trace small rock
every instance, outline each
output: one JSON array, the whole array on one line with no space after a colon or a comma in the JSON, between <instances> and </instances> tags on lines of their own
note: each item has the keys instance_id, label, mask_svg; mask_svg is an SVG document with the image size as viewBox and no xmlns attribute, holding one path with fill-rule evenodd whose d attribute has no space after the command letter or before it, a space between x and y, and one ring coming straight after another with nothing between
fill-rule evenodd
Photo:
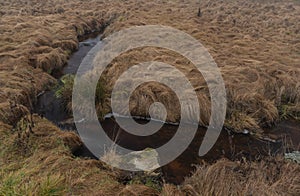
<instances>
[{"instance_id":1,"label":"small rock","mask_svg":"<svg viewBox=\"0 0 300 196\"><path fill-rule=\"evenodd\" d=\"M110 159L107 159L109 163L113 166L118 168L122 168L126 167L126 170L133 170L131 171L139 170L144 171L151 172L160 167L159 163L159 159L158 152L154 149L147 148L146 150L132 152L122 156L120 156L116 153L117 154L113 157L118 157L115 159L111 159L112 156L110 154Z\"/></svg>"},{"instance_id":2,"label":"small rock","mask_svg":"<svg viewBox=\"0 0 300 196\"><path fill-rule=\"evenodd\" d=\"M243 134L247 134L246 135L250 133L249 130L245 129L243 130Z\"/></svg>"},{"instance_id":3,"label":"small rock","mask_svg":"<svg viewBox=\"0 0 300 196\"><path fill-rule=\"evenodd\" d=\"M288 160L295 162L299 164L300 164L300 151L295 151L291 153L285 153L285 159Z\"/></svg>"}]
</instances>

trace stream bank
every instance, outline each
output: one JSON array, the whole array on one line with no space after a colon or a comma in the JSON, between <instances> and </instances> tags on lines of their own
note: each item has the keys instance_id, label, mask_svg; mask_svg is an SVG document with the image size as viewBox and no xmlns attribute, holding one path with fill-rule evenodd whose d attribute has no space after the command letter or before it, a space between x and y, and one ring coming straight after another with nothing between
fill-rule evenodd
<instances>
[{"instance_id":1,"label":"stream bank","mask_svg":"<svg viewBox=\"0 0 300 196\"><path fill-rule=\"evenodd\" d=\"M184 178L190 175L195 168L194 165L201 164L202 161L212 163L222 158L227 158L231 160L242 160L246 159L251 161L262 159L267 156L272 156L297 149L300 143L299 123L292 120L288 120L282 122L272 129L266 131L270 139L269 141L258 140L250 135L240 134L234 134L223 129L217 142L210 152L203 157L198 157L198 150L206 131L205 127L199 127L196 135L193 141L181 156L172 162L162 168L163 179L168 183L179 184L183 182ZM178 126L169 124L165 124L156 134L148 137L140 137L132 135L121 129L113 118L107 118L100 123L110 138L115 139L116 131L118 131L118 137L117 144L123 147L133 150L142 150L146 148L156 148L161 146L167 142L173 137L177 130ZM56 97L54 91L48 91L39 96L35 111L46 118L51 121L64 130L77 130L70 115L62 108L62 101ZM101 36L98 34L83 40L79 44L79 49L72 55L68 61L68 65L63 70L61 76L68 74L76 74L78 68L82 60L93 47L101 40ZM75 156L93 158L97 158L84 146L74 153ZM140 119L135 120L144 125L147 121Z\"/></svg>"}]
</instances>

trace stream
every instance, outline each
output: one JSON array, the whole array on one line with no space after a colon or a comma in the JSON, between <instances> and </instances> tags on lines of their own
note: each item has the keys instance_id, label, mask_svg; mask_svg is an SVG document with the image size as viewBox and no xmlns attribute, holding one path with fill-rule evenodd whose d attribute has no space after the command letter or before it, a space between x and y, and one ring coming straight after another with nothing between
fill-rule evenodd
<instances>
[{"instance_id":1,"label":"stream","mask_svg":"<svg viewBox=\"0 0 300 196\"><path fill-rule=\"evenodd\" d=\"M244 159L253 160L257 160L262 159L266 156L273 155L295 149L299 149L300 141L300 123L293 120L287 120L282 122L275 127L265 131L272 139L268 141L256 139L250 135L240 134L234 134L224 129L215 145L205 157L198 157L198 151L206 131L205 127L199 127L196 135L193 141L185 151L178 158L167 165L161 168L164 180L169 183L178 184L182 183L185 177L189 176L195 168L194 164L199 164L204 160L207 162L212 163L221 158L227 158L231 160L240 160ZM100 123L108 136L113 139L117 130L119 132L117 144L132 150L142 150L146 148L156 148L161 146L167 142L173 137L177 130L178 126L169 124L165 124L158 132L153 135L145 137L141 137L132 135L120 128L113 117L107 118ZM64 130L76 130L71 117L62 109L60 100L56 98L53 91L48 91L38 97L38 101L35 108L35 112L45 117ZM87 54L101 39L100 35L87 38L79 43L79 50L74 53L70 58L67 65L62 72L62 75L69 74L76 74L78 68L82 60ZM95 158L84 145L81 149L74 153L75 156L84 157ZM137 123L146 124L146 120L136 119Z\"/></svg>"}]
</instances>

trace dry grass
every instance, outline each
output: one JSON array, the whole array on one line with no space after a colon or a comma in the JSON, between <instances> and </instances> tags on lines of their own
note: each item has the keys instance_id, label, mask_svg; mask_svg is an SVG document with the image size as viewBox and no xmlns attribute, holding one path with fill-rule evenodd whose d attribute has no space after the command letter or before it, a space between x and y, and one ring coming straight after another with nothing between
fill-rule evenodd
<instances>
[{"instance_id":1,"label":"dry grass","mask_svg":"<svg viewBox=\"0 0 300 196\"><path fill-rule=\"evenodd\" d=\"M78 48L78 37L94 31L99 31L111 21L119 12L117 8L113 13L108 11L104 12L104 8L98 9L96 5L99 5L100 1L94 1L87 7L82 5L81 1L75 2L58 1L54 2L32 1L28 2L22 1L1 2L0 10L1 18L0 33L1 31L0 46L0 83L1 92L0 97L1 109L5 111L5 116L14 116L7 106L10 99L14 101L21 107L24 106L30 110L29 106L35 103L36 95L50 87L53 83L54 79L50 76L54 71L59 70L66 64L67 59L72 52ZM1 115L1 119L10 124L16 124L15 120L8 121ZM57 5L63 5L64 8ZM21 116L15 119L19 120Z\"/></svg>"},{"instance_id":2,"label":"dry grass","mask_svg":"<svg viewBox=\"0 0 300 196\"><path fill-rule=\"evenodd\" d=\"M62 0L50 1L33 0L29 1L0 1L0 134L1 138L0 165L0 195L10 194L17 195L31 194L35 195L48 194L84 194L88 192L95 195L124 195L157 194L142 186L129 186L125 188L116 181L114 176L97 161L90 161L73 158L71 152L81 144L76 135L62 132L45 120L35 117L36 125L31 130L21 118L29 114L38 94L57 82L50 74L63 67L72 51L76 50L79 37L110 24L103 34L108 35L115 31L135 25L156 24L168 25L189 33L201 42L209 51L221 69L226 84L228 99L228 107L226 125L237 132L247 129L255 133L262 132L262 127L272 125L281 118L299 118L300 105L299 32L299 2L290 0L282 2L270 0L266 1L257 0L253 1L239 0L235 1L225 0L221 2L214 0L201 1L202 17L197 17L198 1L166 0L144 1L100 0L78 1L66 1ZM266 163L241 164L224 161L220 161L212 166L200 166L193 177L187 180L181 189L166 185L164 194L227 194L260 193L274 195L289 193L299 196L299 166L277 162L266 170ZM210 104L207 87L200 73L180 55L158 48L146 48L139 50L135 50L120 56L112 62L105 75L108 88L112 86L120 74L129 67L139 62L157 60L174 65L184 73L195 87L200 101L201 115L200 124L207 125L210 114ZM131 109L135 115L149 115L145 111L152 101L161 101L166 104L169 114L168 121L178 121L179 117L178 111L179 106L169 89L156 84L146 84L136 91L132 98ZM138 104L143 90L147 93L149 99L143 100L143 104ZM109 104L104 103L105 108L98 106L101 111L109 110ZM12 131L12 127L19 128Z\"/></svg>"},{"instance_id":3,"label":"dry grass","mask_svg":"<svg viewBox=\"0 0 300 196\"><path fill-rule=\"evenodd\" d=\"M129 1L89 1L88 5L78 1L65 2L59 1L53 2L32 1L28 2L2 2L1 11L0 65L1 69L0 73L3 85L2 89L5 94L1 100L2 104L12 97L18 97L17 103L28 107L29 102L34 102L35 95L46 88L50 80L49 76L41 77L33 71L41 73L40 69L50 74L54 71L62 68L71 52L77 49L77 37L102 28L108 24L114 22L105 30L105 35L134 25L159 24L171 26L189 33L201 42L209 51L221 69L226 84L228 99L227 126L237 132L247 129L255 133L260 132L262 127L271 126L282 118L299 118L299 106L300 88L298 76L300 72L298 63L299 59L299 15L299 3L292 1L278 2L269 0L265 2L259 1L248 2L241 0L232 2L227 0L222 3L211 1L201 1L202 17L196 17L199 1L169 1L137 2L133 0ZM210 101L205 81L189 62L176 53L155 48L147 48L140 50L135 50L120 56L112 63L105 76L110 88L122 72L134 64L148 60L159 60L173 65L182 71L190 80L197 90L201 111L200 125L207 125L210 114ZM178 121L179 117L178 103L173 98L171 91L160 86L151 84L136 92L132 99L131 108L134 114L146 116L148 107L153 101L161 101L169 107L168 121ZM138 104L141 99L142 90L146 90L149 99L144 100L144 104ZM104 104L105 108L99 106L99 110L110 110L109 104ZM22 80L26 76L32 79L26 79L19 84L14 82ZM190 111L191 115L198 111ZM23 70L30 70L26 74ZM42 83L42 87L37 88Z\"/></svg>"},{"instance_id":4,"label":"dry grass","mask_svg":"<svg viewBox=\"0 0 300 196\"><path fill-rule=\"evenodd\" d=\"M298 20L299 4L292 2L268 2L256 1L252 2L240 1L226 1L222 3L214 1L202 1L202 11L203 15L200 19L196 17L196 2L188 2L168 1L167 6L161 5L158 9L155 2L149 2L141 8L138 2L133 8L134 14L130 13L117 21L104 33L109 34L114 31L134 25L149 24L160 24L172 26L187 32L202 42L212 55L221 69L226 84L228 105L226 125L234 131L240 132L246 129L254 133L260 133L263 127L274 125L282 116L282 106L287 107L284 111L284 116L299 118L300 85L298 76L300 75L299 62L299 25ZM210 104L208 92L205 82L201 76L186 59L172 52L157 48L143 48L145 49L134 50L120 56L112 62L106 74L108 86L112 87L121 74L130 67L141 62L157 60L172 64L188 76L197 91L202 114L200 124L207 125L210 114ZM148 84L136 91L131 99L131 110L136 115L149 116L147 111L152 102L160 101L166 105L169 113L167 120L173 122L179 120L179 106L170 90L156 84ZM146 94L146 101L141 97ZM198 111L190 111L191 115Z\"/></svg>"},{"instance_id":5,"label":"dry grass","mask_svg":"<svg viewBox=\"0 0 300 196\"><path fill-rule=\"evenodd\" d=\"M179 188L169 185L165 185L162 195L273 195L271 196L280 195L300 195L300 170L298 165L293 163L287 163L281 160L276 160L276 158L272 158L272 159L257 163L253 162L249 163L233 162L226 160L221 160L212 165L205 165L199 166L192 177L186 179L182 186Z\"/></svg>"}]
</instances>

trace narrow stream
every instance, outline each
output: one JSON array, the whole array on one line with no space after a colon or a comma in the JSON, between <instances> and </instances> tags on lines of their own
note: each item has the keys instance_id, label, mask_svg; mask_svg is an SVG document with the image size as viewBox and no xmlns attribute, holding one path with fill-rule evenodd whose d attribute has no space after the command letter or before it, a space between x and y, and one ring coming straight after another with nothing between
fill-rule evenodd
<instances>
[{"instance_id":1,"label":"narrow stream","mask_svg":"<svg viewBox=\"0 0 300 196\"><path fill-rule=\"evenodd\" d=\"M68 127L67 124L72 124L70 117L63 108L61 100L57 99L54 92L50 90L45 92L38 97L37 103L35 107L35 112L40 114L49 120L53 122L61 128L65 129L72 128L72 126ZM78 50L71 55L68 61L68 65L64 67L63 72L56 75L61 76L68 74L76 74L79 67L81 63L84 58L88 53L96 44L100 42L101 36L98 32L97 34L93 34L86 39L82 38L80 39L82 40L79 44Z\"/></svg>"},{"instance_id":2,"label":"narrow stream","mask_svg":"<svg viewBox=\"0 0 300 196\"><path fill-rule=\"evenodd\" d=\"M166 182L177 184L182 183L185 177L190 175L194 169L193 165L201 163L204 160L211 163L221 158L225 157L232 160L240 160L245 158L249 160L258 160L264 158L265 156L272 155L294 149L299 149L300 141L300 123L292 120L288 120L281 123L272 129L266 131L275 142L258 140L249 135L228 133L226 130L223 130L217 142L211 151L203 157L198 157L198 151L207 128L199 127L196 136L193 141L182 155L172 162L162 168L163 177ZM162 127L160 131L153 135L148 137L139 137L130 134L120 128L113 118L106 118L101 124L108 136L112 138L116 135L117 130L119 133L117 143L122 146L134 150L142 150L146 148L156 148L163 145L171 139L176 132L178 127L174 125L166 124ZM53 91L48 91L38 97L38 102L36 106L36 112L42 115L63 129L67 129L74 130L75 128L72 120L61 107L61 101L55 97ZM67 66L63 69L63 74L75 74L81 62L86 55L100 40L99 35L80 42L78 51L73 54L70 58ZM84 145L82 148L75 153L75 156L95 158ZM143 120L135 120L142 124L147 122Z\"/></svg>"}]
</instances>

